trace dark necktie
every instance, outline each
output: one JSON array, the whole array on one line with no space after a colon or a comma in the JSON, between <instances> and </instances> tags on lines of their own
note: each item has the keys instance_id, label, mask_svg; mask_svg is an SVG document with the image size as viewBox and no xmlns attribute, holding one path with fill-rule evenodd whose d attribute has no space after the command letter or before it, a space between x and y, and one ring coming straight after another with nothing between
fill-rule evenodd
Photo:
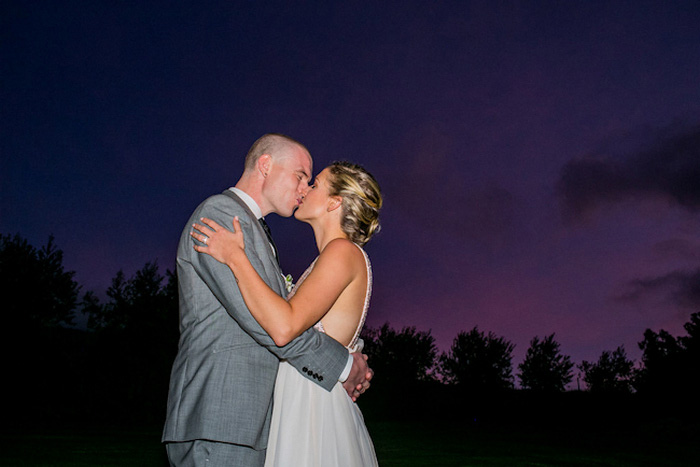
<instances>
[{"instance_id":1,"label":"dark necktie","mask_svg":"<svg viewBox=\"0 0 700 467\"><path fill-rule=\"evenodd\" d=\"M262 217L258 219L262 227L265 232L269 242L273 249L275 255L275 259L277 260L279 266L279 260L278 251L275 244L269 227L265 220Z\"/></svg>"}]
</instances>

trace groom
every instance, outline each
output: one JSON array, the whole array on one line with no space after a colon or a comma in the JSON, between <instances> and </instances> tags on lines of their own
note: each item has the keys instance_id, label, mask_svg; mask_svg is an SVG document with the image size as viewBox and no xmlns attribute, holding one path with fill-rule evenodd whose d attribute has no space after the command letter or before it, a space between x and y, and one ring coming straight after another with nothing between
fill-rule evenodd
<instances>
[{"instance_id":1,"label":"groom","mask_svg":"<svg viewBox=\"0 0 700 467\"><path fill-rule=\"evenodd\" d=\"M254 319L246 307L231 270L208 255L199 254L193 249L194 241L189 234L193 223L205 216L230 229L233 217L238 216L244 233L246 254L264 281L281 295L287 295L272 238L266 233L263 217L272 212L288 218L303 200L312 172L312 157L302 144L283 135L267 134L256 141L248 152L243 173L236 186L204 201L193 213L181 236L177 254L180 312L180 335L179 349L172 368L165 427L163 436L171 466L260 466L264 463L272 405L272 395L279 359L286 359L305 376L329 391L340 380L351 397L358 397L369 385L371 373L362 354L350 354L342 345L326 335L311 329L280 349Z\"/></svg>"}]
</instances>

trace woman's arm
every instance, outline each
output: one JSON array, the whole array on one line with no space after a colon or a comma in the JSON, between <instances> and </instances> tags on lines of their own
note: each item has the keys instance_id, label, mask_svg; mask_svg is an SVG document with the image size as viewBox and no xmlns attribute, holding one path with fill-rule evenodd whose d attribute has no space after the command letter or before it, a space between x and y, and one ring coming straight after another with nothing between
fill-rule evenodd
<instances>
[{"instance_id":1,"label":"woman's arm","mask_svg":"<svg viewBox=\"0 0 700 467\"><path fill-rule=\"evenodd\" d=\"M329 243L321 253L312 271L289 302L278 295L262 280L247 258L244 248L243 235L237 217L233 220L234 233L210 220L203 218L201 222L207 226L195 224L192 236L196 239L207 243L203 246L194 245L196 251L208 254L229 267L235 275L240 291L252 315L272 338L278 346L284 346L322 318L356 276L358 271L358 256L362 254L350 241L342 239L337 239Z\"/></svg>"}]
</instances>

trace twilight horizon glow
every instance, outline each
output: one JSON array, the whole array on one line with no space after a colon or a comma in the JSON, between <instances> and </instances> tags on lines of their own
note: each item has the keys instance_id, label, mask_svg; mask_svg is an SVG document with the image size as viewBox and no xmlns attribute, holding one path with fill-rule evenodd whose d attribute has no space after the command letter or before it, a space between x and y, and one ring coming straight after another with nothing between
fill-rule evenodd
<instances>
[{"instance_id":1,"label":"twilight horizon glow","mask_svg":"<svg viewBox=\"0 0 700 467\"><path fill-rule=\"evenodd\" d=\"M284 132L306 144L314 158L316 174L332 160L347 159L367 167L381 183L385 198L381 232L366 248L374 265L375 285L367 324L430 330L444 351L458 332L478 326L516 343L513 364L517 367L533 337L555 334L563 352L578 363L624 344L630 358L639 358L638 344L647 328L685 335L682 326L700 306L700 64L700 3L691 1L665 2L437 2L432 3L287 5L281 2L217 2L207 5L50 3L7 2L3 5L2 164L0 168L0 233L19 233L38 247L52 234L83 289L102 294L120 268L129 275L155 259L163 271L173 267L177 240L190 213L203 199L236 183L248 148L263 132ZM269 216L284 270L297 278L316 255L311 230L296 221Z\"/></svg>"}]
</instances>

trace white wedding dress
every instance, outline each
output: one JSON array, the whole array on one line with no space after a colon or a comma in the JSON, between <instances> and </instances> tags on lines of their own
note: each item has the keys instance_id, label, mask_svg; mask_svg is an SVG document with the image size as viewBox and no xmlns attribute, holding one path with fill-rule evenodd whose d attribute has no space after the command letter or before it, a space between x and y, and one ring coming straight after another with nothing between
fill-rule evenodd
<instances>
[{"instance_id":1,"label":"white wedding dress","mask_svg":"<svg viewBox=\"0 0 700 467\"><path fill-rule=\"evenodd\" d=\"M342 385L337 383L330 393L303 376L286 361L281 361L275 387L273 413L265 463L266 467L301 466L310 467L378 466L374 448L359 408L348 395ZM359 335L366 317L372 285L371 266L366 253L358 246L365 257L368 281L363 313L353 338L347 349L358 350ZM292 296L314 267L315 260L298 281L288 298ZM314 326L320 331L324 332L321 321Z\"/></svg>"}]
</instances>

